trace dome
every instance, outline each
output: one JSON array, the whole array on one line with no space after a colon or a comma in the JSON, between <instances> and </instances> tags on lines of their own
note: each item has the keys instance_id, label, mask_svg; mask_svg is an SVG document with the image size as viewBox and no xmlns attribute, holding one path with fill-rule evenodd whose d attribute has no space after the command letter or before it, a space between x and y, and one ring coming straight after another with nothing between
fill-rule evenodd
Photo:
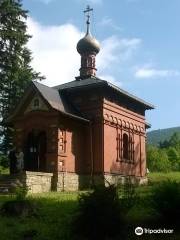
<instances>
[{"instance_id":1,"label":"dome","mask_svg":"<svg viewBox=\"0 0 180 240\"><path fill-rule=\"evenodd\" d=\"M87 33L84 38L80 39L78 43L77 44L77 50L79 54L88 53L95 53L97 54L100 50L100 46L99 42L88 33Z\"/></svg>"}]
</instances>

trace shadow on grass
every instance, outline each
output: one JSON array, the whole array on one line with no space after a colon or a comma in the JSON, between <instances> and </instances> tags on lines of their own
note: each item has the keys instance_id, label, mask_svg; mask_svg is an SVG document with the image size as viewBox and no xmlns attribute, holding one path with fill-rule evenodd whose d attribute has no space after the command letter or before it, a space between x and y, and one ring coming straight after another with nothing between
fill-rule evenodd
<instances>
[{"instance_id":1,"label":"shadow on grass","mask_svg":"<svg viewBox=\"0 0 180 240\"><path fill-rule=\"evenodd\" d=\"M28 197L29 201L33 202L38 208L36 216L24 217L18 217L6 216L0 215L0 231L1 235L0 240L24 240L28 239L39 240L63 239L65 240L72 239L70 228L72 216L77 206L77 201L74 199L72 200L68 199L67 201L63 195L63 199L59 193L56 197L52 198L33 196ZM4 196L0 196L0 204L14 198L12 197Z\"/></svg>"}]
</instances>

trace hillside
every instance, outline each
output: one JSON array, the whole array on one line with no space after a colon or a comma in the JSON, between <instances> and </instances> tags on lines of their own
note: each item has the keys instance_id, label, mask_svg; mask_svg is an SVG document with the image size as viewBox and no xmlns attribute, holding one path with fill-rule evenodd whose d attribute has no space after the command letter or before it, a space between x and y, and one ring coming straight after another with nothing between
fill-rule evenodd
<instances>
[{"instance_id":1,"label":"hillside","mask_svg":"<svg viewBox=\"0 0 180 240\"><path fill-rule=\"evenodd\" d=\"M160 142L167 140L169 140L172 135L176 132L179 132L180 134L180 127L173 127L175 128L160 129L151 131L147 133L147 141L149 144L156 145L156 147L159 143Z\"/></svg>"}]
</instances>

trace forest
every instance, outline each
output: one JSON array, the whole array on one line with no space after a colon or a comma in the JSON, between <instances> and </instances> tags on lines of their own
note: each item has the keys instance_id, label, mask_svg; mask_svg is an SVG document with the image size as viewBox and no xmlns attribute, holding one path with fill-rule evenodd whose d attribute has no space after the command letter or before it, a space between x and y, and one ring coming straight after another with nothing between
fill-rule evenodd
<instances>
[{"instance_id":1,"label":"forest","mask_svg":"<svg viewBox=\"0 0 180 240\"><path fill-rule=\"evenodd\" d=\"M176 171L180 171L180 134L179 132L175 132L169 139L170 140L165 139L164 141L160 141L158 145L147 144L147 162L148 170L151 172L165 172Z\"/></svg>"}]
</instances>

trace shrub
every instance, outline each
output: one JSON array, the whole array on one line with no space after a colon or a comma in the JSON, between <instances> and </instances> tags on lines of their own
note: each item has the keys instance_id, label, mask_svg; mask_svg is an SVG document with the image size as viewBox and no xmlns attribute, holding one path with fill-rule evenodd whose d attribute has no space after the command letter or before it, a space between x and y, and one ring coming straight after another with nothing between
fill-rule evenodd
<instances>
[{"instance_id":1,"label":"shrub","mask_svg":"<svg viewBox=\"0 0 180 240\"><path fill-rule=\"evenodd\" d=\"M124 184L119 184L118 186L119 194L122 200L124 209L127 213L137 202L138 200L138 195L136 191L137 185L136 183L132 182L132 181L131 177L126 177Z\"/></svg>"},{"instance_id":2,"label":"shrub","mask_svg":"<svg viewBox=\"0 0 180 240\"><path fill-rule=\"evenodd\" d=\"M159 218L160 222L173 223L171 224L179 222L180 210L180 183L178 183L175 181L164 181L157 186L153 188L152 197L152 204L154 209L157 214L158 218Z\"/></svg>"},{"instance_id":3,"label":"shrub","mask_svg":"<svg viewBox=\"0 0 180 240\"><path fill-rule=\"evenodd\" d=\"M25 200L26 197L28 192L28 187L24 186L16 186L15 191L16 199L20 201Z\"/></svg>"},{"instance_id":4,"label":"shrub","mask_svg":"<svg viewBox=\"0 0 180 240\"><path fill-rule=\"evenodd\" d=\"M77 238L78 239L88 240L89 239L102 239L100 240L109 239L126 239L126 225L125 216L122 205L121 201L120 201L116 187L113 184L108 187L100 186L96 187L93 191L85 194L80 194L78 202L79 202L78 211L76 216L73 222L73 231Z\"/></svg>"},{"instance_id":5,"label":"shrub","mask_svg":"<svg viewBox=\"0 0 180 240\"><path fill-rule=\"evenodd\" d=\"M0 153L0 166L4 168L8 168L9 166L9 160L7 156Z\"/></svg>"}]
</instances>

